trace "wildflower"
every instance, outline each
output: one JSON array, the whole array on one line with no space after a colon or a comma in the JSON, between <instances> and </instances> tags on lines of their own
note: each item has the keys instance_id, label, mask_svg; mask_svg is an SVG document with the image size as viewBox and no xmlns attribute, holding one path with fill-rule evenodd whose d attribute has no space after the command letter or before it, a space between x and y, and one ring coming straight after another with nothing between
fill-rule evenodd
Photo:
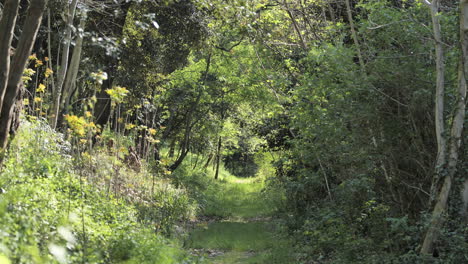
<instances>
[{"instance_id":1,"label":"wildflower","mask_svg":"<svg viewBox=\"0 0 468 264\"><path fill-rule=\"evenodd\" d=\"M37 93L41 93L45 92L45 90L46 86L43 84L39 84L37 89L36 90Z\"/></svg>"},{"instance_id":2,"label":"wildflower","mask_svg":"<svg viewBox=\"0 0 468 264\"><path fill-rule=\"evenodd\" d=\"M53 72L53 70L49 68L47 68L44 74L45 78L48 78Z\"/></svg>"},{"instance_id":3,"label":"wildflower","mask_svg":"<svg viewBox=\"0 0 468 264\"><path fill-rule=\"evenodd\" d=\"M131 123L127 123L126 125L125 123L125 129L130 130L136 127L136 125Z\"/></svg>"},{"instance_id":4,"label":"wildflower","mask_svg":"<svg viewBox=\"0 0 468 264\"><path fill-rule=\"evenodd\" d=\"M152 128L149 128L148 131L151 135L155 135L157 133L156 129Z\"/></svg>"}]
</instances>

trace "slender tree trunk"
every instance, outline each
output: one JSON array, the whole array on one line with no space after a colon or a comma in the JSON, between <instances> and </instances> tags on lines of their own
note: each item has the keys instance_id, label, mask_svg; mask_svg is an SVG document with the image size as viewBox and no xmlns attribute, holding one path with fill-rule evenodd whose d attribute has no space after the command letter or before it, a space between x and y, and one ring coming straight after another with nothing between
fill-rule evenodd
<instances>
[{"instance_id":1,"label":"slender tree trunk","mask_svg":"<svg viewBox=\"0 0 468 264\"><path fill-rule=\"evenodd\" d=\"M59 112L59 108L61 100L61 96L63 91L63 86L68 67L69 61L70 46L72 39L72 27L78 0L73 0L68 6L66 10L67 12L67 22L65 34L65 40L62 49L62 54L60 67L59 72L57 78L57 84L56 89L54 92L54 97L52 103L50 121L52 127L55 128L57 124L57 121Z\"/></svg>"},{"instance_id":2,"label":"slender tree trunk","mask_svg":"<svg viewBox=\"0 0 468 264\"><path fill-rule=\"evenodd\" d=\"M445 74L444 52L443 49L441 29L440 23L438 15L440 3L440 0L433 0L431 6L431 15L433 27L433 32L435 40L436 56L436 69L437 77L436 82L435 115L436 135L437 139L438 151L437 155L436 168L442 168L445 162L446 158L446 140L444 137L445 128L444 113Z\"/></svg>"},{"instance_id":3,"label":"slender tree trunk","mask_svg":"<svg viewBox=\"0 0 468 264\"><path fill-rule=\"evenodd\" d=\"M47 36L48 42L48 48L47 46L48 52L48 56L49 60L47 62L47 66L49 69L53 69L53 63L52 48L52 44L51 31L52 33L51 24L51 16L50 7L47 11L47 22L48 32ZM54 93L56 89L55 86L54 73L52 72L50 76L48 82L51 84L52 90Z\"/></svg>"},{"instance_id":4,"label":"slender tree trunk","mask_svg":"<svg viewBox=\"0 0 468 264\"><path fill-rule=\"evenodd\" d=\"M291 11L287 2L287 0L284 0L283 3L286 9L286 11L292 22L295 30L299 38L301 46L304 49L302 50L307 50L307 45L300 30L298 23Z\"/></svg>"},{"instance_id":5,"label":"slender tree trunk","mask_svg":"<svg viewBox=\"0 0 468 264\"><path fill-rule=\"evenodd\" d=\"M217 180L219 176L219 169L221 157L221 154L222 140L221 136L219 136L218 141L217 148L216 165L215 176L215 180Z\"/></svg>"},{"instance_id":6,"label":"slender tree trunk","mask_svg":"<svg viewBox=\"0 0 468 264\"><path fill-rule=\"evenodd\" d=\"M85 26L86 20L86 16L83 16L80 21L75 47L74 46L72 57L66 78L63 87L63 93L59 109L63 110L66 105L68 105L69 99L72 93L72 89L75 84L79 69L80 59L81 61L81 55L83 43L83 30Z\"/></svg>"},{"instance_id":7,"label":"slender tree trunk","mask_svg":"<svg viewBox=\"0 0 468 264\"><path fill-rule=\"evenodd\" d=\"M350 26L352 38L355 45L359 62L360 67L363 74L365 73L365 65L363 59L361 50L355 27L353 18L352 13L351 5L349 0L345 0L347 12L347 14Z\"/></svg>"},{"instance_id":8,"label":"slender tree trunk","mask_svg":"<svg viewBox=\"0 0 468 264\"><path fill-rule=\"evenodd\" d=\"M181 146L180 147L179 154L177 160L169 167L171 171L173 171L178 168L185 158L189 151L190 145L190 141L192 125L191 121L192 119L192 111L189 111L188 114L186 122L184 138ZM193 107L192 110L194 110Z\"/></svg>"},{"instance_id":9,"label":"slender tree trunk","mask_svg":"<svg viewBox=\"0 0 468 264\"><path fill-rule=\"evenodd\" d=\"M461 216L462 216L465 223L468 223L468 179L466 179L463 184L462 190L460 196L461 194L461 199L463 204L460 212Z\"/></svg>"},{"instance_id":10,"label":"slender tree trunk","mask_svg":"<svg viewBox=\"0 0 468 264\"><path fill-rule=\"evenodd\" d=\"M328 9L329 15L330 13L330 17L333 23L334 22L336 21L336 17L334 13L334 11L331 5L329 0L327 0L325 1Z\"/></svg>"},{"instance_id":11,"label":"slender tree trunk","mask_svg":"<svg viewBox=\"0 0 468 264\"><path fill-rule=\"evenodd\" d=\"M193 169L197 169L196 168L198 164L200 155L198 154L197 154L193 168Z\"/></svg>"},{"instance_id":12,"label":"slender tree trunk","mask_svg":"<svg viewBox=\"0 0 468 264\"><path fill-rule=\"evenodd\" d=\"M11 69L10 69L8 82L0 114L0 147L3 151L7 146L12 114L13 114L14 104L21 85L23 72L27 64L29 55L31 53L42 18L47 0L32 0L29 7L21 36L18 43L18 46L15 52ZM0 158L0 163L3 158L3 154Z\"/></svg>"},{"instance_id":13,"label":"slender tree trunk","mask_svg":"<svg viewBox=\"0 0 468 264\"><path fill-rule=\"evenodd\" d=\"M18 13L19 0L6 0L4 7L3 14L0 21L0 110L4 98L9 75L10 67L10 49L14 33L14 30Z\"/></svg>"},{"instance_id":14,"label":"slender tree trunk","mask_svg":"<svg viewBox=\"0 0 468 264\"><path fill-rule=\"evenodd\" d=\"M213 153L210 153L206 162L204 166L203 167L204 169L208 168L209 165L213 157Z\"/></svg>"},{"instance_id":15,"label":"slender tree trunk","mask_svg":"<svg viewBox=\"0 0 468 264\"><path fill-rule=\"evenodd\" d=\"M173 158L174 156L175 151L175 147L176 139L175 138L171 141L170 145L168 155L169 158Z\"/></svg>"},{"instance_id":16,"label":"slender tree trunk","mask_svg":"<svg viewBox=\"0 0 468 264\"><path fill-rule=\"evenodd\" d=\"M449 145L449 149L447 153L444 136L443 126L437 130L438 142L439 145L436 168L436 179L443 179L443 184L437 195L429 227L424 239L421 249L421 254L431 254L433 251L434 244L445 221L444 215L447 210L448 200L455 174L456 174L462 135L464 126L466 106L466 102L468 67L468 0L460 0L460 38L462 54L460 61L458 76L458 86L456 107L452 120ZM434 33L436 40L437 64L437 83L436 102L436 122L439 117L438 122L444 122L443 113L443 72L439 72L444 70L442 57L443 53L441 39L440 23L434 26ZM434 24L438 23L437 11L438 12L439 1L433 0L431 10ZM443 142L443 147L439 144ZM441 101L438 105L437 101ZM440 110L439 116L437 114Z\"/></svg>"},{"instance_id":17,"label":"slender tree trunk","mask_svg":"<svg viewBox=\"0 0 468 264\"><path fill-rule=\"evenodd\" d=\"M460 70L462 70L464 76L459 78L459 82L460 84L459 89L457 109L456 117L454 121L462 125L463 127L463 123L464 115L462 118L462 114L467 113L463 110L466 106L466 101L467 85L466 80L468 77L468 0L460 0L460 11L461 9L460 20L461 25L460 28L460 36L462 52L462 62ZM468 221L468 179L465 179L461 196L463 203L463 208L462 215L467 223ZM464 133L456 131L461 135ZM452 140L452 144L457 141ZM457 142L459 145L461 142ZM459 138L461 141L461 137Z\"/></svg>"}]
</instances>

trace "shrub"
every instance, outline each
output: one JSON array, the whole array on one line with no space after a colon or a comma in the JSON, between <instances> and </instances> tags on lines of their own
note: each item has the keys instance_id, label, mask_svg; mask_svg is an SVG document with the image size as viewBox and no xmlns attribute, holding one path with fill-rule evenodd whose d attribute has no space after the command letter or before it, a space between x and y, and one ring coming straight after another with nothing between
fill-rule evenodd
<instances>
[{"instance_id":1,"label":"shrub","mask_svg":"<svg viewBox=\"0 0 468 264\"><path fill-rule=\"evenodd\" d=\"M194 202L189 200L184 190L178 189L166 182L123 168L120 172L122 190L129 190L129 178L134 177L143 181L140 185L132 187L138 198L127 198L128 191L110 192L103 183L107 181L100 169L111 167L114 160L102 158L108 155L100 151L89 155L89 161L99 162L100 166L83 165L81 156L71 156L71 147L61 134L56 133L42 122L23 122L22 127L12 144L0 176L0 259L6 257L15 263L173 263L192 262L174 241L169 240L156 232L156 224L168 230L179 220L180 214L188 218L193 212ZM146 210L154 212L159 216L149 221L141 221L141 205L145 199L152 202L145 205ZM147 187L151 185L151 179L157 183L153 196L149 200L150 193Z\"/></svg>"}]
</instances>

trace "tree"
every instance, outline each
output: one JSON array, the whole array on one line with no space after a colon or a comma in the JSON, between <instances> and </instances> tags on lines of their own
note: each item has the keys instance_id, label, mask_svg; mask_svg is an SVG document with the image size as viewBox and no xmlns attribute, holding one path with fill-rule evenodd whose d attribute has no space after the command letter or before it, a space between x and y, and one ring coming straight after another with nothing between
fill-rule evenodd
<instances>
[{"instance_id":1,"label":"tree","mask_svg":"<svg viewBox=\"0 0 468 264\"><path fill-rule=\"evenodd\" d=\"M22 33L15 51L11 67L8 62L10 54L6 54L2 49L2 54L0 54L0 61L7 63L1 67L5 67L0 70L2 74L2 85L0 88L0 93L5 95L1 98L0 127L0 151L5 152L7 145L14 106L18 94L21 88L23 72L28 61L28 58L31 53L42 18L47 0L32 0L28 8L26 19L23 26ZM16 18L18 5L18 1L14 0L7 0L0 25L0 40L6 40L0 45L10 46L12 34ZM5 78L7 81L5 86Z\"/></svg>"},{"instance_id":2,"label":"tree","mask_svg":"<svg viewBox=\"0 0 468 264\"><path fill-rule=\"evenodd\" d=\"M70 48L72 40L72 29L76 11L78 3L78 0L72 0L71 4L68 0L65 9L65 16L64 14L66 25L64 43L63 42L61 57L61 61L57 78L57 82L54 88L56 89L53 94L54 94L52 102L51 113L51 125L54 129L56 127L62 98L63 88L69 64L69 60Z\"/></svg>"},{"instance_id":3,"label":"tree","mask_svg":"<svg viewBox=\"0 0 468 264\"><path fill-rule=\"evenodd\" d=\"M460 41L461 55L458 73L458 90L456 96L455 110L452 115L444 117L444 113L445 109L444 104L445 97L444 80L444 63L443 48L439 18L439 14L440 0L434 0L431 2L426 1L431 8L431 13L436 49L437 80L436 85L436 132L438 145L438 149L434 183L433 194L436 198L434 208L432 212L430 223L420 251L423 254L432 254L434 245L438 238L439 233L444 223L445 214L447 210L449 196L457 170L459 158L459 153L462 139L461 138L464 126L465 116L467 86L468 68L468 1L464 0L460 0ZM451 127L450 132L446 131L445 126L446 123L450 124L448 120L451 120ZM440 189L436 186L441 183ZM449 135L448 140L445 135Z\"/></svg>"}]
</instances>

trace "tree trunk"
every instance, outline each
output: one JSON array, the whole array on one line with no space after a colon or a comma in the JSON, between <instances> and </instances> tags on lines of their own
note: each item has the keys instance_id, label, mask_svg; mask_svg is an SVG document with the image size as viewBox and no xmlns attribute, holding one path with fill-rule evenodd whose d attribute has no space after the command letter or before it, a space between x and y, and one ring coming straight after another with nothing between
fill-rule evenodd
<instances>
[{"instance_id":1,"label":"tree trunk","mask_svg":"<svg viewBox=\"0 0 468 264\"><path fill-rule=\"evenodd\" d=\"M195 170L198 164L200 155L198 154L197 154L194 165L193 165L192 169L194 169Z\"/></svg>"},{"instance_id":2,"label":"tree trunk","mask_svg":"<svg viewBox=\"0 0 468 264\"><path fill-rule=\"evenodd\" d=\"M80 21L75 47L74 46L72 57L70 64L63 87L63 92L59 109L65 110L65 107L69 104L73 86L75 85L79 69L80 59L81 61L81 55L83 43L83 30L85 26L86 20L86 16L83 16Z\"/></svg>"},{"instance_id":3,"label":"tree trunk","mask_svg":"<svg viewBox=\"0 0 468 264\"><path fill-rule=\"evenodd\" d=\"M468 223L468 179L466 179L463 185L461 193L462 207L460 213L465 223Z\"/></svg>"},{"instance_id":4,"label":"tree trunk","mask_svg":"<svg viewBox=\"0 0 468 264\"><path fill-rule=\"evenodd\" d=\"M462 53L458 75L458 90L456 107L455 112L452 118L448 156L447 158L445 140L443 137L444 130L439 127L438 134L438 153L436 166L436 179L443 179L443 184L437 196L431 218L430 224L422 245L421 250L421 254L432 254L433 250L434 244L445 221L444 216L447 210L448 200L454 177L456 173L462 134L464 125L466 102L467 85L466 78L468 74L468 5L467 0L462 0L460 3L460 38ZM440 25L437 16L439 1L433 0L431 8L434 26L434 34L436 39L437 65L437 82L436 103L436 122L444 122L443 113L443 91L443 71L444 67L442 57L443 53L441 39ZM443 142L443 147L439 144ZM438 105L437 101L440 101Z\"/></svg>"},{"instance_id":5,"label":"tree trunk","mask_svg":"<svg viewBox=\"0 0 468 264\"><path fill-rule=\"evenodd\" d=\"M203 167L204 169L208 168L209 165L213 157L213 153L210 153L206 162L204 166Z\"/></svg>"},{"instance_id":6,"label":"tree trunk","mask_svg":"<svg viewBox=\"0 0 468 264\"><path fill-rule=\"evenodd\" d=\"M2 104L5 93L9 75L10 65L10 49L14 33L15 26L17 17L19 4L19 0L7 0L4 6L3 14L0 21L0 110L2 105Z\"/></svg>"},{"instance_id":7,"label":"tree trunk","mask_svg":"<svg viewBox=\"0 0 468 264\"><path fill-rule=\"evenodd\" d=\"M457 126L462 129L463 129L463 121L465 117L465 114L467 86L466 80L468 76L468 0L462 0L460 3L460 8L461 12L460 17L460 37L462 52L462 59L461 64L460 71L463 71L464 76L459 78L459 91L458 98L457 111L454 123L457 122ZM468 221L468 179L465 180L463 187L462 195L463 207L462 215L467 223ZM458 137L459 132L460 138L456 139L461 140L462 131L456 131ZM452 144L455 143L459 144L462 142L458 142L452 139Z\"/></svg>"},{"instance_id":8,"label":"tree trunk","mask_svg":"<svg viewBox=\"0 0 468 264\"><path fill-rule=\"evenodd\" d=\"M440 22L438 16L438 12L440 4L440 0L433 0L431 7L431 14L433 27L433 31L435 40L436 56L436 67L437 77L436 82L435 115L436 134L437 140L438 149L436 165L436 171L443 167L446 160L446 140L444 137L445 128L444 117L444 110L445 72L444 55Z\"/></svg>"},{"instance_id":9,"label":"tree trunk","mask_svg":"<svg viewBox=\"0 0 468 264\"><path fill-rule=\"evenodd\" d=\"M286 0L284 0L283 3L287 13L290 18L294 28L299 38L301 47L302 47L305 52L307 50L307 46L305 41L301 32L298 24L297 21L292 13Z\"/></svg>"},{"instance_id":10,"label":"tree trunk","mask_svg":"<svg viewBox=\"0 0 468 264\"><path fill-rule=\"evenodd\" d=\"M360 47L359 40L358 42L357 32L356 32L353 18L352 13L351 5L349 0L345 0L347 12L347 14L350 26L352 36L354 44L355 44L358 58L360 67L361 67L362 74L365 74L365 65L363 60L362 53Z\"/></svg>"},{"instance_id":11,"label":"tree trunk","mask_svg":"<svg viewBox=\"0 0 468 264\"><path fill-rule=\"evenodd\" d=\"M180 148L180 153L178 156L177 160L169 167L172 172L180 166L187 155L189 151L190 144L191 130L192 129L191 122L191 113L187 118L184 138L182 144Z\"/></svg>"},{"instance_id":12,"label":"tree trunk","mask_svg":"<svg viewBox=\"0 0 468 264\"><path fill-rule=\"evenodd\" d=\"M221 157L221 154L222 140L221 136L219 136L218 141L217 150L216 163L215 180L217 180L219 176L219 169Z\"/></svg>"},{"instance_id":13,"label":"tree trunk","mask_svg":"<svg viewBox=\"0 0 468 264\"><path fill-rule=\"evenodd\" d=\"M47 39L48 43L47 48L48 56L49 60L47 62L47 66L49 69L53 69L53 63L52 48L52 44L51 31L52 33L51 24L51 16L50 7L47 11L47 29L48 27ZM51 74L48 81L51 84L52 90L53 91L57 90L56 89L55 87L54 72L51 72Z\"/></svg>"},{"instance_id":14,"label":"tree trunk","mask_svg":"<svg viewBox=\"0 0 468 264\"><path fill-rule=\"evenodd\" d=\"M66 24L65 39L64 44L62 48L62 52L61 63L58 75L56 90L54 92L54 96L52 102L50 121L52 127L55 128L57 124L57 121L59 112L59 108L61 100L62 90L64 82L68 67L69 59L70 47L72 39L72 30L73 22L78 1L74 0L67 6L67 19Z\"/></svg>"},{"instance_id":15,"label":"tree trunk","mask_svg":"<svg viewBox=\"0 0 468 264\"><path fill-rule=\"evenodd\" d=\"M8 141L8 136L14 107L13 107L21 85L23 72L25 68L39 29L42 18L47 1L48 0L32 0L28 10L22 33L14 56L12 66L9 72L9 78L0 114L0 148L5 151ZM0 162L3 160L3 154L0 158Z\"/></svg>"}]
</instances>

